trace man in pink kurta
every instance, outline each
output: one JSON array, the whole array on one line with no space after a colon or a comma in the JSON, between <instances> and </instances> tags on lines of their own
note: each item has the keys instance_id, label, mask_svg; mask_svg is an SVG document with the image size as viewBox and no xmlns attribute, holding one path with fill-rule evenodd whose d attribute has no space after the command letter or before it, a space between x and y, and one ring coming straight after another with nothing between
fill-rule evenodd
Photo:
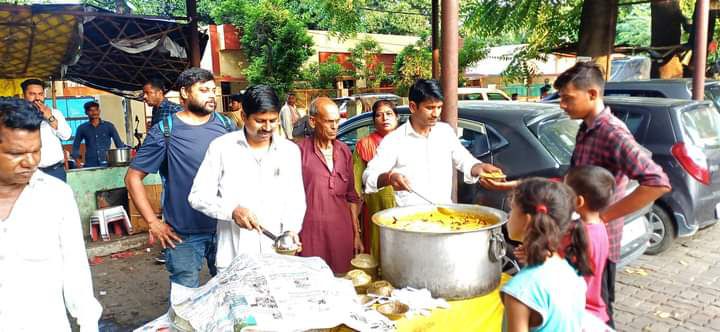
<instances>
[{"instance_id":1,"label":"man in pink kurta","mask_svg":"<svg viewBox=\"0 0 720 332\"><path fill-rule=\"evenodd\" d=\"M339 112L334 102L327 98L317 98L310 107L310 124L315 133L299 143L307 207L300 236L303 247L301 256L318 256L324 259L336 274L346 273L350 268L350 261L355 253L363 250L358 228L358 204L360 200L354 188L354 178L351 152L345 144L335 139L339 120Z\"/></svg>"}]
</instances>

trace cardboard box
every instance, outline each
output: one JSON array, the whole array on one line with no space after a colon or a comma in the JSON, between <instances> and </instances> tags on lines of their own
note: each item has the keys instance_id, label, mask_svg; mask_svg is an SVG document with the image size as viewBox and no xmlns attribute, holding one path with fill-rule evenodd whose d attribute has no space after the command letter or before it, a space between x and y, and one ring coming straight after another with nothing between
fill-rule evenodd
<instances>
[{"instance_id":1,"label":"cardboard box","mask_svg":"<svg viewBox=\"0 0 720 332\"><path fill-rule=\"evenodd\" d=\"M160 184L156 184L154 185L145 185L145 189L149 201L155 215L160 219L162 215L161 203L162 185ZM133 234L144 232L147 232L149 228L147 221L143 218L133 202L129 194L128 195L130 220L133 227Z\"/></svg>"}]
</instances>

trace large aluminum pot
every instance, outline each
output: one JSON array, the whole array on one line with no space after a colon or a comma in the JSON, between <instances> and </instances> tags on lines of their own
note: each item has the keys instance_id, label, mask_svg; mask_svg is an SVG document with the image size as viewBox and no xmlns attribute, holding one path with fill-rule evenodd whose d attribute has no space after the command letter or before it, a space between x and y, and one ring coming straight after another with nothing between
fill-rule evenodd
<instances>
[{"instance_id":1,"label":"large aluminum pot","mask_svg":"<svg viewBox=\"0 0 720 332\"><path fill-rule=\"evenodd\" d=\"M502 259L505 254L505 248L501 228L507 221L507 214L501 210L476 205L458 204L438 205L454 211L486 215L496 219L493 225L478 230L437 232L420 232L397 229L384 225L378 221L424 212L430 212L437 208L433 205L421 205L388 209L374 214L372 220L380 228L381 270L382 277L396 287L427 288L434 296L449 299L465 299L484 295L498 287L500 281Z\"/></svg>"},{"instance_id":2,"label":"large aluminum pot","mask_svg":"<svg viewBox=\"0 0 720 332\"><path fill-rule=\"evenodd\" d=\"M109 149L107 152L107 159L109 166L126 166L130 164L131 157L130 148L118 148L116 149Z\"/></svg>"}]
</instances>

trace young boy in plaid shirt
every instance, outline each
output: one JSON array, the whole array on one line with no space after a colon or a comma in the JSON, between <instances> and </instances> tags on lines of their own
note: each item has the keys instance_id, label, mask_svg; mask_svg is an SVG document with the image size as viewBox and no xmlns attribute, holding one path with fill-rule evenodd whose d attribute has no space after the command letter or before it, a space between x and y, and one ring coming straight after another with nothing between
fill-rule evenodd
<instances>
[{"instance_id":1,"label":"young boy in plaid shirt","mask_svg":"<svg viewBox=\"0 0 720 332\"><path fill-rule=\"evenodd\" d=\"M602 294L610 318L609 325L614 326L612 315L612 304L614 300L614 291L616 263L619 259L624 216L628 215L653 202L671 189L667 175L653 160L650 152L638 144L624 123L612 114L610 108L605 106L602 98L605 83L601 69L594 62L580 62L560 75L554 83L554 88L559 92L561 108L573 119L579 119L583 121L577 134L575 147L571 160L571 167L587 165L601 166L611 172L615 180L615 191L610 206L601 213L600 217L606 224L610 247L608 261L603 275ZM626 187L630 179L639 181L639 187L630 194L625 196Z\"/></svg>"}]
</instances>

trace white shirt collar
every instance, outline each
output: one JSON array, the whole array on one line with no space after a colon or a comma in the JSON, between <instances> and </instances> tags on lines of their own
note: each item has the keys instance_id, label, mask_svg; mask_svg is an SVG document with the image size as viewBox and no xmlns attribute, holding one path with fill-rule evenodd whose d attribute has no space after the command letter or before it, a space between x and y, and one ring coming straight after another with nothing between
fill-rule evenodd
<instances>
[{"instance_id":1,"label":"white shirt collar","mask_svg":"<svg viewBox=\"0 0 720 332\"><path fill-rule=\"evenodd\" d=\"M252 148L249 144L248 140L243 127L236 131L237 134L238 132L238 138L236 141L236 143L250 149ZM267 150L277 150L277 143L281 138L277 133L273 133L271 141L270 146Z\"/></svg>"},{"instance_id":2,"label":"white shirt collar","mask_svg":"<svg viewBox=\"0 0 720 332\"><path fill-rule=\"evenodd\" d=\"M404 124L405 128L405 135L408 136L412 136L420 138L428 138L432 132L434 127L435 126L431 127L430 132L429 130L428 136L424 136L416 132L413 127L409 118L408 121Z\"/></svg>"}]
</instances>

